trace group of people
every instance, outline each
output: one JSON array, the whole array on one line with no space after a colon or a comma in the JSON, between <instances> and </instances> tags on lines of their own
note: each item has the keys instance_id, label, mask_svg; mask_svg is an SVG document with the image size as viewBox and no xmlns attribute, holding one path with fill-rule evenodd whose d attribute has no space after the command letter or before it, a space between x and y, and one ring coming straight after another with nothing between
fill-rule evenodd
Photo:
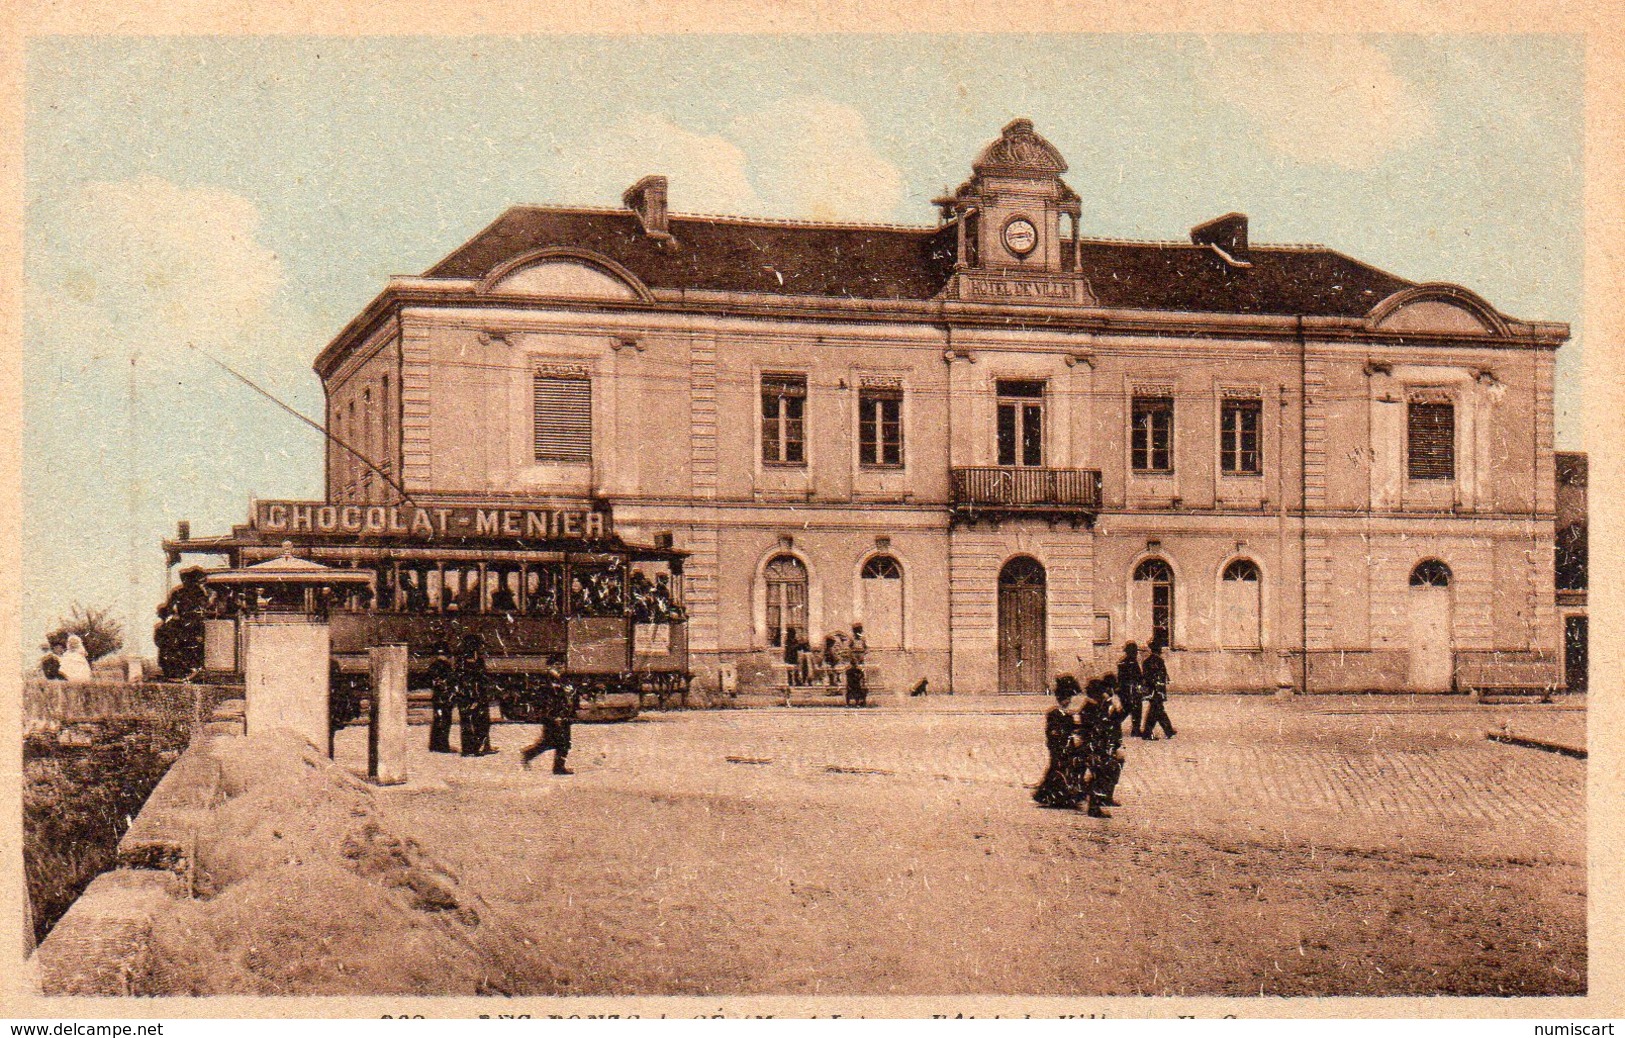
<instances>
[{"instance_id":1,"label":"group of people","mask_svg":"<svg viewBox=\"0 0 1625 1038\"><path fill-rule=\"evenodd\" d=\"M867 702L867 689L864 670L868 649L862 623L853 623L850 636L841 631L825 636L822 652L815 651L805 635L797 631L790 631L785 635L784 661L788 668L788 682L791 686L810 687L822 683L833 689L845 684L845 703L850 706L864 706Z\"/></svg>"},{"instance_id":2,"label":"group of people","mask_svg":"<svg viewBox=\"0 0 1625 1038\"><path fill-rule=\"evenodd\" d=\"M1111 817L1104 808L1118 806L1115 793L1126 757L1123 751L1123 725L1129 722L1130 736L1152 741L1160 727L1170 740L1176 733L1167 712L1168 678L1161 642L1153 641L1142 663L1136 643L1128 642L1115 671L1081 684L1072 674L1057 677L1054 690L1056 705L1046 714L1045 735L1050 764L1032 797L1043 807L1074 809L1084 806L1091 817Z\"/></svg>"},{"instance_id":3,"label":"group of people","mask_svg":"<svg viewBox=\"0 0 1625 1038\"><path fill-rule=\"evenodd\" d=\"M492 747L490 738L493 683L487 668L482 637L472 634L465 634L454 653L443 641L435 644L428 672L431 696L430 752L447 753L457 752L466 757L484 756L500 752ZM579 695L568 685L556 681L542 697L542 731L536 742L521 751L521 764L528 770L536 757L553 750L553 774L572 775L566 759L571 748L571 730L579 705ZM456 752L450 746L454 715L459 729L459 744Z\"/></svg>"},{"instance_id":4,"label":"group of people","mask_svg":"<svg viewBox=\"0 0 1625 1038\"><path fill-rule=\"evenodd\" d=\"M668 573L658 573L652 582L643 572L634 571L630 578L631 613L635 622L641 624L665 624L686 620L684 608L676 601Z\"/></svg>"},{"instance_id":5,"label":"group of people","mask_svg":"<svg viewBox=\"0 0 1625 1038\"><path fill-rule=\"evenodd\" d=\"M77 634L69 634L63 642L48 644L39 665L41 675L47 680L86 682L92 680L92 667L81 636Z\"/></svg>"}]
</instances>

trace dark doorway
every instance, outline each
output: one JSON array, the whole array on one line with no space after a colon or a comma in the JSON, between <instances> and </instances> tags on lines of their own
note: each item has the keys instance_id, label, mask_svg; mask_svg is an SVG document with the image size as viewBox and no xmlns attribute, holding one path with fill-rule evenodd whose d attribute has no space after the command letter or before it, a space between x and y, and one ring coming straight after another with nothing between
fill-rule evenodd
<instances>
[{"instance_id":1,"label":"dark doorway","mask_svg":"<svg viewBox=\"0 0 1625 1038\"><path fill-rule=\"evenodd\" d=\"M1565 619L1564 640L1565 665L1564 669L1566 688L1569 693L1585 693L1588 686L1588 618L1583 616L1570 616Z\"/></svg>"},{"instance_id":2,"label":"dark doorway","mask_svg":"<svg viewBox=\"0 0 1625 1038\"><path fill-rule=\"evenodd\" d=\"M998 600L999 671L1001 692L1039 694L1046 690L1047 653L1046 640L1046 579L1044 567L1032 557L1018 556L1006 563L999 575Z\"/></svg>"}]
</instances>

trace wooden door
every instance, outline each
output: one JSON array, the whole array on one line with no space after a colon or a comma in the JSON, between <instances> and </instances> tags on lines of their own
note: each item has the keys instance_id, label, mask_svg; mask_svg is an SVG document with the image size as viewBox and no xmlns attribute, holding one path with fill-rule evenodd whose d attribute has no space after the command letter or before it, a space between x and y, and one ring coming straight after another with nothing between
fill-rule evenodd
<instances>
[{"instance_id":1,"label":"wooden door","mask_svg":"<svg viewBox=\"0 0 1625 1038\"><path fill-rule=\"evenodd\" d=\"M1045 573L1042 565L1030 557L1019 556L1006 564L999 576L998 601L999 671L1000 677L999 692L1041 694L1046 690L1048 667L1046 637L1047 610Z\"/></svg>"}]
</instances>

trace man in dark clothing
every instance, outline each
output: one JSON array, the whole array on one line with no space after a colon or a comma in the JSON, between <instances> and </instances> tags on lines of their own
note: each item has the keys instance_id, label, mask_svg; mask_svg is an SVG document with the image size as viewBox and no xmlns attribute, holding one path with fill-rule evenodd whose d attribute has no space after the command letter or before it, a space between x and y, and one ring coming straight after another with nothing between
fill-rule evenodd
<instances>
[{"instance_id":1,"label":"man in dark clothing","mask_svg":"<svg viewBox=\"0 0 1625 1038\"><path fill-rule=\"evenodd\" d=\"M479 635L470 633L464 636L453 664L458 706L460 713L460 750L462 756L481 756L499 752L490 747L490 686L483 649L483 641Z\"/></svg>"},{"instance_id":2,"label":"man in dark clothing","mask_svg":"<svg viewBox=\"0 0 1625 1038\"><path fill-rule=\"evenodd\" d=\"M208 608L209 594L204 584L205 570L194 566L181 571L181 584L172 589L157 612L161 621L154 635L160 669L166 678L177 681L202 668L204 660L204 623Z\"/></svg>"},{"instance_id":3,"label":"man in dark clothing","mask_svg":"<svg viewBox=\"0 0 1625 1038\"><path fill-rule=\"evenodd\" d=\"M867 700L864 667L867 650L867 644L861 623L853 623L852 633L847 652L848 658L846 704L850 706L865 707Z\"/></svg>"},{"instance_id":4,"label":"man in dark clothing","mask_svg":"<svg viewBox=\"0 0 1625 1038\"><path fill-rule=\"evenodd\" d=\"M1123 738L1122 727L1127 711L1119 697L1115 695L1115 674L1107 674L1097 681L1089 683L1092 687L1098 684L1105 707L1106 717L1102 747L1104 752L1101 770L1101 796L1103 805L1111 807L1120 806L1115 799L1115 791L1122 772L1124 757L1122 753Z\"/></svg>"},{"instance_id":5,"label":"man in dark clothing","mask_svg":"<svg viewBox=\"0 0 1625 1038\"><path fill-rule=\"evenodd\" d=\"M1092 681L1085 693L1085 702L1078 719L1082 758L1087 767L1084 777L1087 812L1091 817L1109 818L1110 814L1104 810L1103 804L1110 799L1110 791L1115 788L1116 760L1112 744L1118 725L1110 716L1110 708L1102 685Z\"/></svg>"},{"instance_id":6,"label":"man in dark clothing","mask_svg":"<svg viewBox=\"0 0 1625 1038\"><path fill-rule=\"evenodd\" d=\"M801 666L802 640L797 632L792 629L785 634L784 659L786 666L786 685L793 686L799 684L799 677Z\"/></svg>"},{"instance_id":7,"label":"man in dark clothing","mask_svg":"<svg viewBox=\"0 0 1625 1038\"><path fill-rule=\"evenodd\" d=\"M551 682L543 693L542 708L542 730L536 742L521 751L521 765L529 771L532 760L549 750L554 750L553 774L558 775L575 774L567 765L567 757L572 745L571 729L579 707L579 697L572 686L564 683L555 674L555 681Z\"/></svg>"},{"instance_id":8,"label":"man in dark clothing","mask_svg":"<svg viewBox=\"0 0 1625 1038\"><path fill-rule=\"evenodd\" d=\"M450 736L456 699L456 678L452 656L443 641L438 641L432 647L433 657L428 668L428 677L431 693L431 721L428 751L436 753L451 753Z\"/></svg>"},{"instance_id":9,"label":"man in dark clothing","mask_svg":"<svg viewBox=\"0 0 1625 1038\"><path fill-rule=\"evenodd\" d=\"M1078 681L1069 675L1061 675L1056 681L1054 692L1056 703L1045 717L1045 741L1049 756L1049 765L1032 798L1041 806L1053 808L1076 808L1083 794L1077 780L1080 776L1078 766L1078 721L1071 711L1071 702L1079 693Z\"/></svg>"},{"instance_id":10,"label":"man in dark clothing","mask_svg":"<svg viewBox=\"0 0 1625 1038\"><path fill-rule=\"evenodd\" d=\"M1141 732L1141 720L1140 716L1143 693L1143 676L1141 667L1138 661L1138 648L1136 642L1125 643L1123 656L1117 665L1117 684L1118 694L1128 712L1132 736L1139 736Z\"/></svg>"},{"instance_id":11,"label":"man in dark clothing","mask_svg":"<svg viewBox=\"0 0 1625 1038\"><path fill-rule=\"evenodd\" d=\"M1170 740L1176 734L1166 711L1168 677L1165 663L1161 655L1162 647L1161 641L1153 641L1142 667L1142 673L1145 684L1147 707L1141 734L1145 740L1155 739L1154 730L1160 723Z\"/></svg>"}]
</instances>

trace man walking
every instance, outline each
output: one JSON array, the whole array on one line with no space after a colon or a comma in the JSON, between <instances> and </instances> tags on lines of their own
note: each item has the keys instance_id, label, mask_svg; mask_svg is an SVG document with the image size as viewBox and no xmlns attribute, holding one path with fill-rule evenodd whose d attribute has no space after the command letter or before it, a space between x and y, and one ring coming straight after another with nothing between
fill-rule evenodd
<instances>
[{"instance_id":1,"label":"man walking","mask_svg":"<svg viewBox=\"0 0 1625 1038\"><path fill-rule=\"evenodd\" d=\"M1139 736L1142 730L1140 717L1143 693L1143 674L1138 658L1138 645L1131 641L1125 644L1124 653L1117 666L1117 689L1129 716L1132 736Z\"/></svg>"},{"instance_id":2,"label":"man walking","mask_svg":"<svg viewBox=\"0 0 1625 1038\"><path fill-rule=\"evenodd\" d=\"M572 727L579 704L578 697L573 688L560 679L550 683L543 697L542 708L542 730L536 742L521 751L521 765L528 771L534 759L549 750L554 750L553 775L571 775L575 773L567 767L567 757L572 745Z\"/></svg>"},{"instance_id":3,"label":"man walking","mask_svg":"<svg viewBox=\"0 0 1625 1038\"><path fill-rule=\"evenodd\" d=\"M1141 735L1146 740L1153 740L1155 728L1160 724L1164 729L1169 740L1174 737L1175 731L1166 711L1168 675L1161 653L1163 647L1159 639L1151 643L1148 655L1142 667L1142 674L1146 690L1147 708Z\"/></svg>"},{"instance_id":4,"label":"man walking","mask_svg":"<svg viewBox=\"0 0 1625 1038\"><path fill-rule=\"evenodd\" d=\"M1091 681L1085 689L1084 705L1079 715L1078 725L1082 743L1081 753L1087 766L1086 785L1087 814L1092 817L1109 818L1111 814L1104 810L1103 804L1116 804L1112 797L1120 771L1118 755L1114 748L1115 738L1120 732L1119 725L1110 715L1110 706L1102 683Z\"/></svg>"}]
</instances>

